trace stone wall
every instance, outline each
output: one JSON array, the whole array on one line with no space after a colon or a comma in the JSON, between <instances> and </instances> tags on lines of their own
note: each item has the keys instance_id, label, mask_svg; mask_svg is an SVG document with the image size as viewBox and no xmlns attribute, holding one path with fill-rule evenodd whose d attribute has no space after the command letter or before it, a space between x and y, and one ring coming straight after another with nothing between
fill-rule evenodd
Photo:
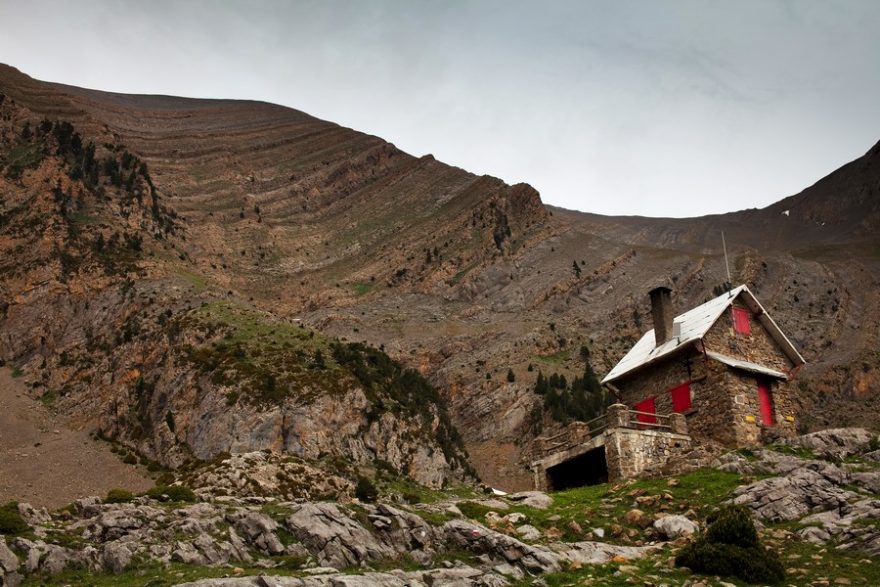
<instances>
[{"instance_id":1,"label":"stone wall","mask_svg":"<svg viewBox=\"0 0 880 587\"><path fill-rule=\"evenodd\" d=\"M732 409L732 394L725 388L724 379L727 369L724 365L707 358L695 349L689 349L676 356L640 371L632 377L620 380L616 384L621 393L621 402L631 406L650 396L655 396L656 413L668 414L673 412L670 390L691 380L692 408L686 414L688 429L692 436L699 439L711 439L726 445L736 445Z\"/></svg>"},{"instance_id":2,"label":"stone wall","mask_svg":"<svg viewBox=\"0 0 880 587\"><path fill-rule=\"evenodd\" d=\"M686 382L701 379L705 374L705 356L693 347L681 351L633 374L620 379L613 384L620 390L619 401L631 407L636 403L650 396L656 396L656 407L658 413L672 413L671 397L668 391Z\"/></svg>"},{"instance_id":3,"label":"stone wall","mask_svg":"<svg viewBox=\"0 0 880 587\"><path fill-rule=\"evenodd\" d=\"M532 463L531 466L533 472L534 486L535 490L546 491L550 489L547 476L547 470L560 464L573 459L590 451L602 448L605 443L605 434L603 433L576 446L558 451Z\"/></svg>"},{"instance_id":4,"label":"stone wall","mask_svg":"<svg viewBox=\"0 0 880 587\"><path fill-rule=\"evenodd\" d=\"M724 386L733 397L732 410L734 429L734 446L759 446L767 434L763 427L758 398L758 380L754 374L730 368L724 374ZM796 433L794 410L788 391L789 387L786 382L773 379L765 381L770 387L773 403L776 425L771 429L773 434L777 436L794 437Z\"/></svg>"},{"instance_id":5,"label":"stone wall","mask_svg":"<svg viewBox=\"0 0 880 587\"><path fill-rule=\"evenodd\" d=\"M609 430L605 436L605 456L608 469L608 478L609 482L636 477L662 468L671 457L683 454L691 449L691 439L688 435L662 431L615 428Z\"/></svg>"},{"instance_id":6,"label":"stone wall","mask_svg":"<svg viewBox=\"0 0 880 587\"><path fill-rule=\"evenodd\" d=\"M792 363L756 317L752 316L750 320L751 326L749 335L735 333L731 311L728 308L710 329L703 339L706 351L712 351L732 357L754 363L786 373L793 367ZM746 308L736 299L733 306Z\"/></svg>"}]
</instances>

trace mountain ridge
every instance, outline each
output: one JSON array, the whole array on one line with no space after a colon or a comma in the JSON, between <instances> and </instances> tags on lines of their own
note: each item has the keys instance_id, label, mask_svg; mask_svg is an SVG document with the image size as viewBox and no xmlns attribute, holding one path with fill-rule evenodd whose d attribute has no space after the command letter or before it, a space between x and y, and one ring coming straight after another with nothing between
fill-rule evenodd
<instances>
[{"instance_id":1,"label":"mountain ridge","mask_svg":"<svg viewBox=\"0 0 880 587\"><path fill-rule=\"evenodd\" d=\"M179 216L181 236L159 262L146 258L137 265L178 289L181 302L231 296L257 309L343 340L366 342L425 375L449 400L451 419L461 433L479 474L488 482L513 489L531 482L525 460L533 436L562 425L549 416L533 389L538 373L580 376L587 367L600 374L611 367L650 321L645 293L657 279L674 284L679 311L701 302L727 280L720 249L720 231L727 237L734 281L748 284L811 363L798 381L805 427L823 424L874 424L865 406L876 406L880 366L877 356L880 260L873 231L878 219L878 146L802 191L765 208L689 219L603 216L544 206L533 187L472 174L427 157L416 158L381 140L280 106L238 101L208 101L211 107L173 108L171 102L205 100L115 95L108 105L105 93L40 82L0 66L0 90L31 110L35 124L42 117L69 119L93 142L131 151L147 163L162 200ZM15 363L28 357L5 350L2 357ZM164 103L162 111L143 106L151 100ZM0 328L18 330L7 318Z\"/></svg>"}]
</instances>

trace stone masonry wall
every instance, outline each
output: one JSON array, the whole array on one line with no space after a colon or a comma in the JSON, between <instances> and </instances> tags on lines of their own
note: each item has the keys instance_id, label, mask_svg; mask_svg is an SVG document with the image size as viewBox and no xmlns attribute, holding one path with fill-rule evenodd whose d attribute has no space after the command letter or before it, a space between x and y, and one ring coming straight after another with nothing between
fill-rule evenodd
<instances>
[{"instance_id":1,"label":"stone masonry wall","mask_svg":"<svg viewBox=\"0 0 880 587\"><path fill-rule=\"evenodd\" d=\"M686 382L701 379L705 374L705 357L695 349L691 348L680 352L652 366L640 370L631 376L620 379L614 384L621 392L620 402L630 406L650 396L656 396L657 413L672 413L671 396L666 392Z\"/></svg>"},{"instance_id":2,"label":"stone masonry wall","mask_svg":"<svg viewBox=\"0 0 880 587\"><path fill-rule=\"evenodd\" d=\"M735 446L736 442L732 409L732 394L725 388L724 379L727 369L724 365L707 358L701 353L693 349L668 360L640 371L632 377L620 380L615 384L621 392L621 402L631 406L650 396L654 395L657 414L668 414L673 412L669 390L691 380L692 409L685 414L689 432L696 439L711 439L726 445Z\"/></svg>"},{"instance_id":3,"label":"stone masonry wall","mask_svg":"<svg viewBox=\"0 0 880 587\"><path fill-rule=\"evenodd\" d=\"M672 457L687 452L691 447L691 438L687 435L658 431L617 428L608 431L605 438L605 453L609 482L631 478L659 469Z\"/></svg>"},{"instance_id":4,"label":"stone masonry wall","mask_svg":"<svg viewBox=\"0 0 880 587\"><path fill-rule=\"evenodd\" d=\"M732 407L736 446L755 446L762 444L762 421L758 397L758 380L753 374L729 368L724 375L724 387L729 390L733 398ZM770 387L776 424L773 428L775 434L791 437L796 435L796 430L793 406L790 399L786 382L773 379L766 381Z\"/></svg>"},{"instance_id":5,"label":"stone masonry wall","mask_svg":"<svg viewBox=\"0 0 880 587\"><path fill-rule=\"evenodd\" d=\"M757 318L753 316L750 320L751 326L749 335L735 333L731 311L729 308L724 313L709 330L702 341L706 350L715 352L775 369L786 373L792 368L793 364L783 352ZM737 300L733 304L738 307L747 308Z\"/></svg>"}]
</instances>

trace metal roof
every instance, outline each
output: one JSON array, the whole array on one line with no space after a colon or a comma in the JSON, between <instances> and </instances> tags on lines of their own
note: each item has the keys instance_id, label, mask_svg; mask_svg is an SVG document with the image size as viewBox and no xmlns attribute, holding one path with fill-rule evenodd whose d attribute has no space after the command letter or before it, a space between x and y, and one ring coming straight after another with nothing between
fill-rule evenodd
<instances>
[{"instance_id":1,"label":"metal roof","mask_svg":"<svg viewBox=\"0 0 880 587\"><path fill-rule=\"evenodd\" d=\"M718 353L707 351L707 356L732 367L737 368L751 372L766 375L777 378L787 380L788 376L782 372L754 363L734 358Z\"/></svg>"},{"instance_id":2,"label":"metal roof","mask_svg":"<svg viewBox=\"0 0 880 587\"><path fill-rule=\"evenodd\" d=\"M746 285L741 285L674 318L674 331L680 334L659 346L655 346L654 329L649 330L604 378L601 383L608 383L624 375L653 363L703 338L712 326L730 305L740 296L745 303L793 363L797 365L806 363L803 358L770 317Z\"/></svg>"}]
</instances>

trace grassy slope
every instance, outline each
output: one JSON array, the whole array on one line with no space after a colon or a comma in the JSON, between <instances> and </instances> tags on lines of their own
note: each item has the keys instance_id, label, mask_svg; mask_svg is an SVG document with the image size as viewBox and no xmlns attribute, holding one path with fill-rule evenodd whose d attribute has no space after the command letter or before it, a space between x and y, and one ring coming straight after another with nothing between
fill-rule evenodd
<instances>
[{"instance_id":1,"label":"grassy slope","mask_svg":"<svg viewBox=\"0 0 880 587\"><path fill-rule=\"evenodd\" d=\"M515 504L510 510L526 514L528 523L542 530L544 543L589 539L589 530L600 527L605 530L605 541L622 544L648 543L642 529L622 522L623 514L634 507L637 498L642 498L638 508L649 514L684 512L701 521L739 485L751 479L740 475L708 469L665 479L642 480L612 485L606 484L555 493L553 506L545 511ZM822 547L798 540L791 534L800 525L790 522L769 525L761 532L764 543L779 553L789 575L784 585L834 584L837 579L848 580L851 585L880 585L880 565L863 553L839 550L832 544ZM643 560L611 562L601 565L589 565L543 576L548 585L680 585L691 579L700 579L710 586L719 585L722 580L737 586L746 584L736 579L694 576L687 570L675 568L673 562L679 544L669 543ZM222 568L200 568L176 564L164 569L152 563L139 563L121 576L95 575L85 570L70 570L56 577L30 577L24 585L170 585L203 577L233 576L233 566ZM485 523L485 514L493 509L478 502L471 491L438 492L417 487L406 481L392 480L382 484L383 493L403 495L425 504L464 499L457 503L467 516ZM275 561L281 566L268 572L281 575L297 574L298 561L281 558ZM423 511L426 506L404 506L424 515L429 522L440 525L449 518L447 514ZM413 568L411 561L384 561L373 565L376 570L395 568ZM268 505L262 511L280 520L290 513L285 507ZM476 564L469 554L456 552L438 557L437 564L452 557ZM268 573L264 568L236 565L243 575ZM64 545L66 538L52 534L54 540ZM532 583L527 579L515 584L524 586ZM351 573L361 573L368 569L350 569ZM577 533L575 521L583 530Z\"/></svg>"}]
</instances>

